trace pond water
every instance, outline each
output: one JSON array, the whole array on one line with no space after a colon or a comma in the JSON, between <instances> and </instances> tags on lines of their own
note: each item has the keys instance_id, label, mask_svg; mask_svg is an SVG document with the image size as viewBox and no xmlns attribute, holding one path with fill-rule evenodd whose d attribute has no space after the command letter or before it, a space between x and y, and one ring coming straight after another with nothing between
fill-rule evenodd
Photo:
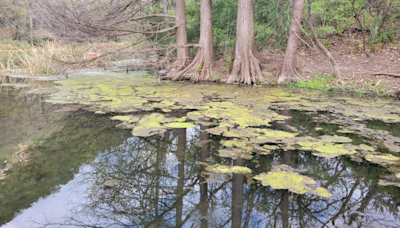
<instances>
[{"instance_id":1,"label":"pond water","mask_svg":"<svg viewBox=\"0 0 400 228\"><path fill-rule=\"evenodd\" d=\"M49 89L0 87L0 227L229 227L400 227L400 107L396 101L383 99L350 97L338 94L324 94L302 90L269 88L259 86L241 87L236 85L196 84L185 82L165 82L143 72L124 74L109 72L86 72L73 75L57 84L58 92L46 95Z\"/></svg>"}]
</instances>

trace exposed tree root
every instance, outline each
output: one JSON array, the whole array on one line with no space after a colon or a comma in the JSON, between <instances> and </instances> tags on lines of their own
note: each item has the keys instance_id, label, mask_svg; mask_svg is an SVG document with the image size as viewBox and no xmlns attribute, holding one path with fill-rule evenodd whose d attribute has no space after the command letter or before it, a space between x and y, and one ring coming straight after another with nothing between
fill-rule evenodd
<instances>
[{"instance_id":1,"label":"exposed tree root","mask_svg":"<svg viewBox=\"0 0 400 228\"><path fill-rule=\"evenodd\" d=\"M299 81L303 79L299 72L298 73L295 67L296 58L296 54L298 43L298 37L300 37L300 25L303 13L304 7L304 0L295 0L294 3L291 23L289 36L282 69L279 75L278 84L281 84L287 82L295 82Z\"/></svg>"},{"instance_id":2,"label":"exposed tree root","mask_svg":"<svg viewBox=\"0 0 400 228\"><path fill-rule=\"evenodd\" d=\"M168 77L174 80L189 79L193 79L196 81L202 81L209 80L209 79L211 75L211 67L212 63L205 60L205 56L204 49L200 47L196 55L193 60L187 67L181 68L181 70L173 72L166 77Z\"/></svg>"},{"instance_id":3,"label":"exposed tree root","mask_svg":"<svg viewBox=\"0 0 400 228\"><path fill-rule=\"evenodd\" d=\"M199 48L196 55L191 63L186 67L176 72L169 74L173 80L177 80L186 78L193 79L196 81L210 80L212 63L213 63L213 54L212 31L212 0L200 0L200 12L201 10L200 19L200 33Z\"/></svg>"},{"instance_id":4,"label":"exposed tree root","mask_svg":"<svg viewBox=\"0 0 400 228\"><path fill-rule=\"evenodd\" d=\"M247 55L244 53L242 53L246 55L238 55L233 64L233 68L231 73L227 80L225 81L228 83L232 83L237 82L250 85L254 83L259 82L261 83L265 81L265 80L262 73L261 66L262 64L260 60L256 58L252 51L250 51Z\"/></svg>"},{"instance_id":5,"label":"exposed tree root","mask_svg":"<svg viewBox=\"0 0 400 228\"><path fill-rule=\"evenodd\" d=\"M187 66L187 61L183 59L179 60L179 59L173 62L171 67L168 69L168 73L169 72L167 77L170 77L170 79L172 74L173 76L173 74L182 70Z\"/></svg>"},{"instance_id":6,"label":"exposed tree root","mask_svg":"<svg viewBox=\"0 0 400 228\"><path fill-rule=\"evenodd\" d=\"M284 65L281 72L280 72L278 80L278 84L281 84L287 82L297 82L303 80L303 78L299 72L293 67L287 67L287 65Z\"/></svg>"}]
</instances>

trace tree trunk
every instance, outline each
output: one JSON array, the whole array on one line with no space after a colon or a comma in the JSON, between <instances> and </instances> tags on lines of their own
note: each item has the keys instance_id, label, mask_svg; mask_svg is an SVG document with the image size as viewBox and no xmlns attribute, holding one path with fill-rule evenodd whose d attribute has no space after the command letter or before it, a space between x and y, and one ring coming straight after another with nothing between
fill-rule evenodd
<instances>
[{"instance_id":1,"label":"tree trunk","mask_svg":"<svg viewBox=\"0 0 400 228\"><path fill-rule=\"evenodd\" d=\"M200 228L207 228L208 226L207 213L208 215L208 185L205 174L203 173L207 170L205 170L205 166L202 166L202 168L200 174L200 205L199 203L200 210L201 220L200 218L201 224ZM204 131L210 128L209 126L200 125L200 140L201 144L200 155L200 161L206 163L207 163L209 158L210 158L210 136L209 132Z\"/></svg>"},{"instance_id":2,"label":"tree trunk","mask_svg":"<svg viewBox=\"0 0 400 228\"><path fill-rule=\"evenodd\" d=\"M32 4L33 4L32 0L29 0L28 3L29 19L29 28L30 42L33 47L33 17Z\"/></svg>"},{"instance_id":3,"label":"tree trunk","mask_svg":"<svg viewBox=\"0 0 400 228\"><path fill-rule=\"evenodd\" d=\"M178 159L178 179L176 195L177 200L176 203L176 226L178 227L182 227L183 203L183 198L182 196L184 191L185 175L185 155L187 139L186 129L176 129L178 136L177 148L176 155Z\"/></svg>"},{"instance_id":4,"label":"tree trunk","mask_svg":"<svg viewBox=\"0 0 400 228\"><path fill-rule=\"evenodd\" d=\"M235 51L235 59L233 63L232 71L228 79L227 78L227 83L240 82L240 83L249 84L255 83L257 81L262 82L264 81L261 69L261 56L257 49L255 41L254 32L254 0L239 0L238 5L237 28L236 42Z\"/></svg>"},{"instance_id":5,"label":"tree trunk","mask_svg":"<svg viewBox=\"0 0 400 228\"><path fill-rule=\"evenodd\" d=\"M363 47L363 51L369 59L369 55L366 50L366 43L365 34L364 30L363 25L359 18L361 14L362 15L363 13L363 9L360 14L357 12L355 6L355 1L357 0L353 0L352 2L352 6L354 15L354 17L358 23L360 27L362 35Z\"/></svg>"},{"instance_id":6,"label":"tree trunk","mask_svg":"<svg viewBox=\"0 0 400 228\"><path fill-rule=\"evenodd\" d=\"M176 21L176 25L178 26L176 32L176 43L178 47L177 50L177 59L175 63L175 67L173 67L177 70L181 69L187 65L189 60L189 50L187 46L188 42L187 40L186 23L186 19L185 4L184 0L176 0L176 7L175 11Z\"/></svg>"},{"instance_id":7,"label":"tree trunk","mask_svg":"<svg viewBox=\"0 0 400 228\"><path fill-rule=\"evenodd\" d=\"M175 80L184 77L189 73L194 72L193 76L196 81L203 80L209 80L211 73L211 68L213 60L213 54L212 31L212 0L201 0L200 3L201 8L200 11L200 33L199 48L195 57L190 65L181 71L177 72L173 77Z\"/></svg>"},{"instance_id":8,"label":"tree trunk","mask_svg":"<svg viewBox=\"0 0 400 228\"><path fill-rule=\"evenodd\" d=\"M168 0L163 0L163 6L164 14L168 14Z\"/></svg>"},{"instance_id":9,"label":"tree trunk","mask_svg":"<svg viewBox=\"0 0 400 228\"><path fill-rule=\"evenodd\" d=\"M335 77L340 78L341 78L341 76L338 65L335 59L329 51L319 40L317 36L311 20L311 8L312 0L307 0L308 8L307 12L307 16L306 21L309 28L311 32L313 40L317 45L319 49L323 52L325 56L329 58L330 62L332 65L334 69L334 73Z\"/></svg>"},{"instance_id":10,"label":"tree trunk","mask_svg":"<svg viewBox=\"0 0 400 228\"><path fill-rule=\"evenodd\" d=\"M231 227L234 228L241 228L242 226L242 216L244 200L243 193L244 195L244 185L243 187L245 176L244 178L244 174L233 174L232 177L232 206L231 210L232 216L232 222ZM233 165L236 166L240 166L244 167L246 162L244 159L240 158L236 160L234 160Z\"/></svg>"},{"instance_id":11,"label":"tree trunk","mask_svg":"<svg viewBox=\"0 0 400 228\"><path fill-rule=\"evenodd\" d=\"M298 37L300 37L300 25L304 9L304 0L295 0L293 9L292 18L289 35L288 41L282 68L278 80L278 84L284 83L287 81L297 82L303 78L301 76L295 68L296 54L298 43Z\"/></svg>"}]
</instances>

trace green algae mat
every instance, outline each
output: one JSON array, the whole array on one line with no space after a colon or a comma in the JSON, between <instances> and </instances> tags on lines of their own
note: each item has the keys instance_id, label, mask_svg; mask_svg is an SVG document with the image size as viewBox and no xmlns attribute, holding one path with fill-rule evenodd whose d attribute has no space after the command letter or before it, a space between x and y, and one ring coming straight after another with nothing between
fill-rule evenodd
<instances>
[{"instance_id":1,"label":"green algae mat","mask_svg":"<svg viewBox=\"0 0 400 228\"><path fill-rule=\"evenodd\" d=\"M400 122L400 107L398 102L382 99L347 97L342 95L321 93L302 90L291 90L258 86L246 87L208 83L193 84L188 82L158 81L155 77L141 71L129 74L106 72L90 72L71 75L68 79L57 82L58 92L52 94L46 101L56 104L79 104L85 109L100 115L108 115L112 120L119 121L118 127L132 130L132 135L140 137L148 137L165 133L170 129L194 128L201 126L203 132L223 138L223 148L219 150L219 157L234 159L255 160L259 157L287 151L297 151L328 159L345 156L356 162L377 165L388 170L386 178L391 182L380 180L387 185L399 186L400 180L400 138L393 136L390 131L371 128L370 123L374 121L388 125ZM204 163L206 173L229 175L241 173L248 176L255 175L254 179L260 184L277 189L285 189L298 194L310 193L322 197L331 197L332 193L328 192L326 188L318 186L318 182L286 164L277 164L270 168L270 172L257 174L247 167L238 167L231 164L219 164L212 161ZM299 122L304 123L308 121L312 126L304 124L299 127ZM297 116L304 116L303 120Z\"/></svg>"}]
</instances>

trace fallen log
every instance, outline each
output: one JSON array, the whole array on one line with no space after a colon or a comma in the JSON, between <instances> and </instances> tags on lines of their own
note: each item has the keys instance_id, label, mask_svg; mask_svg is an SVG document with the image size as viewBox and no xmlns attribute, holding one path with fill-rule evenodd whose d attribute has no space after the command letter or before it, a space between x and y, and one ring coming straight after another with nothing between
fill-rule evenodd
<instances>
[{"instance_id":1,"label":"fallen log","mask_svg":"<svg viewBox=\"0 0 400 228\"><path fill-rule=\"evenodd\" d=\"M372 75L384 75L396 77L400 77L400 74L393 73L387 72L375 72L377 73L372 73Z\"/></svg>"}]
</instances>

